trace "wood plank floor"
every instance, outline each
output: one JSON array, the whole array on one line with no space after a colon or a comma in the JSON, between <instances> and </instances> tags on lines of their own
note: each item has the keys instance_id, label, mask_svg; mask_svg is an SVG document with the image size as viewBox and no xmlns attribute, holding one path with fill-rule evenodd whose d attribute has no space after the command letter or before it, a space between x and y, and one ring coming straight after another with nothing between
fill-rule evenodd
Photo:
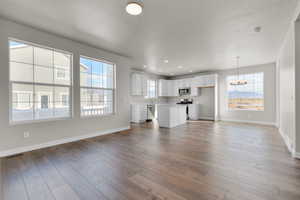
<instances>
[{"instance_id":1,"label":"wood plank floor","mask_svg":"<svg viewBox=\"0 0 300 200\"><path fill-rule=\"evenodd\" d=\"M132 130L120 133L95 138L26 153L22 155L4 159L3 163L4 195L4 200L53 200L103 200L179 200L193 199L198 200L300 200L300 161L291 158L277 130L273 127L233 123L199 121L201 122L190 122L185 125L171 129L160 129L154 124L132 125Z\"/></svg>"}]
</instances>

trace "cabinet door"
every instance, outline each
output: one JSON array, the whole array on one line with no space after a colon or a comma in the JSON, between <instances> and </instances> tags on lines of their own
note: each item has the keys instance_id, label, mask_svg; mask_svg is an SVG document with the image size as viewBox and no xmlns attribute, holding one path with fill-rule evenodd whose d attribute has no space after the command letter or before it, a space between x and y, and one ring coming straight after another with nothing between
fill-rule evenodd
<instances>
[{"instance_id":1,"label":"cabinet door","mask_svg":"<svg viewBox=\"0 0 300 200\"><path fill-rule=\"evenodd\" d=\"M167 80L161 79L159 81L159 96L168 96L168 84Z\"/></svg>"},{"instance_id":2,"label":"cabinet door","mask_svg":"<svg viewBox=\"0 0 300 200\"><path fill-rule=\"evenodd\" d=\"M179 96L179 92L178 89L179 91L178 84L178 80L174 80L172 81L173 87L173 96L175 97Z\"/></svg>"},{"instance_id":3,"label":"cabinet door","mask_svg":"<svg viewBox=\"0 0 300 200\"><path fill-rule=\"evenodd\" d=\"M190 88L192 85L192 80L194 79L191 78L187 78L189 79L185 79L185 88Z\"/></svg>"},{"instance_id":4,"label":"cabinet door","mask_svg":"<svg viewBox=\"0 0 300 200\"><path fill-rule=\"evenodd\" d=\"M182 79L178 79L177 81L177 85L178 89L184 88L183 87L183 83Z\"/></svg>"},{"instance_id":5,"label":"cabinet door","mask_svg":"<svg viewBox=\"0 0 300 200\"><path fill-rule=\"evenodd\" d=\"M147 83L148 79L145 75L141 75L141 84L140 82L141 86L141 95L145 97L146 95L147 97Z\"/></svg>"},{"instance_id":6,"label":"cabinet door","mask_svg":"<svg viewBox=\"0 0 300 200\"><path fill-rule=\"evenodd\" d=\"M217 76L213 75L210 75L208 78L208 86L215 86L215 77Z\"/></svg>"},{"instance_id":7,"label":"cabinet door","mask_svg":"<svg viewBox=\"0 0 300 200\"><path fill-rule=\"evenodd\" d=\"M148 116L147 115L147 105L140 105L140 121L142 121L142 122L147 120Z\"/></svg>"},{"instance_id":8,"label":"cabinet door","mask_svg":"<svg viewBox=\"0 0 300 200\"><path fill-rule=\"evenodd\" d=\"M189 96L195 96L193 97L198 96L199 96L199 88L195 87L191 87L191 95Z\"/></svg>"},{"instance_id":9,"label":"cabinet door","mask_svg":"<svg viewBox=\"0 0 300 200\"><path fill-rule=\"evenodd\" d=\"M175 80L168 80L168 96L172 97L176 96L176 93Z\"/></svg>"},{"instance_id":10,"label":"cabinet door","mask_svg":"<svg viewBox=\"0 0 300 200\"><path fill-rule=\"evenodd\" d=\"M134 73L133 75L132 73L131 80L131 94L135 96L139 96L142 95L141 92L140 81L141 83L141 78L139 74Z\"/></svg>"},{"instance_id":11,"label":"cabinet door","mask_svg":"<svg viewBox=\"0 0 300 200\"><path fill-rule=\"evenodd\" d=\"M194 80L194 85L195 87L199 87L203 86L204 82L202 76L197 76L199 77L195 77Z\"/></svg>"}]
</instances>

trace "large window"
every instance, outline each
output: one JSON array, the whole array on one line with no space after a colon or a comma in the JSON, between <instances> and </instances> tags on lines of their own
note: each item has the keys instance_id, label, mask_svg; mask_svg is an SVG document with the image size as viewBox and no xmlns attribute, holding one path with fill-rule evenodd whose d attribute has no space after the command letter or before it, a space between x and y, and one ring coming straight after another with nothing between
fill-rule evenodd
<instances>
[{"instance_id":1,"label":"large window","mask_svg":"<svg viewBox=\"0 0 300 200\"><path fill-rule=\"evenodd\" d=\"M115 81L114 82L115 73L114 72L115 68L114 64L85 57L80 57L80 71L81 75L80 79L81 93L81 116L93 116L106 115L114 113L114 105Z\"/></svg>"},{"instance_id":2,"label":"large window","mask_svg":"<svg viewBox=\"0 0 300 200\"><path fill-rule=\"evenodd\" d=\"M237 76L228 76L227 78L228 96L228 108L232 110L248 110L263 111L264 109L264 75L263 71L258 73L246 74L239 75L239 79L246 80L248 84L244 85L231 85L230 82L237 80Z\"/></svg>"},{"instance_id":3,"label":"large window","mask_svg":"<svg viewBox=\"0 0 300 200\"><path fill-rule=\"evenodd\" d=\"M156 88L157 88L156 84L156 80L147 80L147 93L146 98L156 98L157 96Z\"/></svg>"},{"instance_id":4,"label":"large window","mask_svg":"<svg viewBox=\"0 0 300 200\"><path fill-rule=\"evenodd\" d=\"M72 55L66 52L38 46L14 40L9 40L10 78L10 95L11 97L10 122L17 122L37 120L70 117L71 115L71 100L72 82L71 78L72 70ZM64 73L64 79L59 75L59 73Z\"/></svg>"}]
</instances>

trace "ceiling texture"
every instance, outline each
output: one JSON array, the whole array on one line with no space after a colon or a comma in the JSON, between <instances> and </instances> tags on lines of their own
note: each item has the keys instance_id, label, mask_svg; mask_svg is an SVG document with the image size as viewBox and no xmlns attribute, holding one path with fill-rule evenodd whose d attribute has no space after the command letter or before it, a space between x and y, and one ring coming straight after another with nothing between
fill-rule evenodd
<instances>
[{"instance_id":1,"label":"ceiling texture","mask_svg":"<svg viewBox=\"0 0 300 200\"><path fill-rule=\"evenodd\" d=\"M153 73L165 75L177 75L203 71L226 69L235 67L236 56L240 56L240 66L247 66L274 62L283 39L292 18L298 0L143 0L144 9L142 14L138 16L128 15L125 11L126 0L50 0L46 1L40 0L0 0L0 16L78 41L123 55L131 58L134 64L130 67L146 70ZM255 27L261 27L261 32L255 32ZM165 60L170 61L165 64Z\"/></svg>"}]
</instances>

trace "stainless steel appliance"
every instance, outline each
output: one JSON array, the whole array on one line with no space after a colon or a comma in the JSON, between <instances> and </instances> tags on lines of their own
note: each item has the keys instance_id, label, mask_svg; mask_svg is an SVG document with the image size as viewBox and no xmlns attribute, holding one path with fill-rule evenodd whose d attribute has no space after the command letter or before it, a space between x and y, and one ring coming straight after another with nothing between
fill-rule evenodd
<instances>
[{"instance_id":1,"label":"stainless steel appliance","mask_svg":"<svg viewBox=\"0 0 300 200\"><path fill-rule=\"evenodd\" d=\"M191 91L191 89L189 88L183 88L179 89L179 96L183 96L190 95Z\"/></svg>"}]
</instances>

